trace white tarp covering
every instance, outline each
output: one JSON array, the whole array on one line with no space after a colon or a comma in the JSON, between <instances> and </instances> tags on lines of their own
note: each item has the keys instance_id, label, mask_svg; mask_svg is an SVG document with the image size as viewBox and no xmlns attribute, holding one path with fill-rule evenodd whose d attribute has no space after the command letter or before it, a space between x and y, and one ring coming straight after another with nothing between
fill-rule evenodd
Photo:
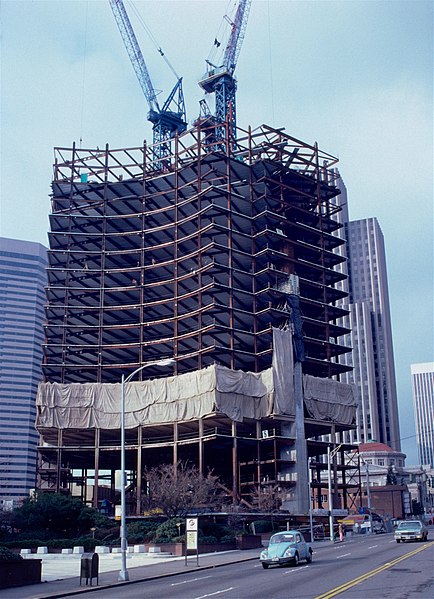
<instances>
[{"instance_id":1,"label":"white tarp covering","mask_svg":"<svg viewBox=\"0 0 434 599\"><path fill-rule=\"evenodd\" d=\"M350 425L355 424L356 412L356 395L354 385L346 384L335 380L304 375L303 379L305 404L310 416L316 420L337 422L341 424Z\"/></svg>"},{"instance_id":2,"label":"white tarp covering","mask_svg":"<svg viewBox=\"0 0 434 599\"><path fill-rule=\"evenodd\" d=\"M140 425L193 420L216 412L225 414L233 420L242 421L244 417L258 419L266 416L269 412L273 389L264 385L263 378L269 386L273 379L268 372L258 374L232 370L218 365L213 365L201 370L176 376L139 382L128 382L125 388L125 428L134 428ZM38 428L91 428L120 429L121 384L76 383L63 385L58 383L41 383L37 394L37 420L36 424Z\"/></svg>"},{"instance_id":3,"label":"white tarp covering","mask_svg":"<svg viewBox=\"0 0 434 599\"><path fill-rule=\"evenodd\" d=\"M294 367L292 332L289 330L284 330L273 328L273 358L272 363L274 379L274 400L273 413L277 415L295 415Z\"/></svg>"},{"instance_id":4,"label":"white tarp covering","mask_svg":"<svg viewBox=\"0 0 434 599\"><path fill-rule=\"evenodd\" d=\"M125 387L125 428L134 428L141 425L186 421L193 420L217 413L224 414L234 421L242 422L244 418L260 419L273 414L295 416L292 336L291 331L273 329L274 353L272 367L260 373L237 371L218 365L213 365L197 371L176 376L139 382L128 382ZM68 384L50 383L40 383L37 397L37 428L80 429L91 428L120 429L121 384L79 383ZM323 421L332 421L344 424L353 424L355 420L355 396L353 387L336 381L304 375L304 393L306 407L312 418Z\"/></svg>"}]
</instances>

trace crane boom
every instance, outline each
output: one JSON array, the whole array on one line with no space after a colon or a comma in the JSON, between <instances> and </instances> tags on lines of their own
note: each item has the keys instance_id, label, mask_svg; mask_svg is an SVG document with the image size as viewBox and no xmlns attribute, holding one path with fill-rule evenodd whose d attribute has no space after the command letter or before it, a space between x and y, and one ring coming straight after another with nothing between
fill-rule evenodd
<instances>
[{"instance_id":1,"label":"crane boom","mask_svg":"<svg viewBox=\"0 0 434 599\"><path fill-rule=\"evenodd\" d=\"M215 93L215 118L217 123L224 123L229 119L232 139L236 140L236 81L234 73L241 48L245 35L252 0L239 0L229 39L224 52L223 64L220 66L215 66L208 62L209 68L199 84L206 93ZM224 135L223 128L216 129L216 137L222 139Z\"/></svg>"},{"instance_id":2,"label":"crane boom","mask_svg":"<svg viewBox=\"0 0 434 599\"><path fill-rule=\"evenodd\" d=\"M151 111L159 112L160 111L155 91L153 87L149 73L129 18L122 0L109 0L111 8L113 13L126 49L138 80L141 86L148 103Z\"/></svg>"},{"instance_id":3,"label":"crane boom","mask_svg":"<svg viewBox=\"0 0 434 599\"><path fill-rule=\"evenodd\" d=\"M155 161L155 168L161 170L167 163L167 158L170 154L170 140L175 134L185 132L187 125L186 113L182 87L182 78L179 78L161 109L145 62L129 18L122 0L109 0L110 5L126 49L133 67L149 106L148 119L153 125L153 138ZM160 54L164 56L161 50Z\"/></svg>"},{"instance_id":4,"label":"crane boom","mask_svg":"<svg viewBox=\"0 0 434 599\"><path fill-rule=\"evenodd\" d=\"M246 28L252 0L240 0L232 26L231 34L226 47L224 57L224 65L233 72L236 66L243 41L245 36Z\"/></svg>"}]
</instances>

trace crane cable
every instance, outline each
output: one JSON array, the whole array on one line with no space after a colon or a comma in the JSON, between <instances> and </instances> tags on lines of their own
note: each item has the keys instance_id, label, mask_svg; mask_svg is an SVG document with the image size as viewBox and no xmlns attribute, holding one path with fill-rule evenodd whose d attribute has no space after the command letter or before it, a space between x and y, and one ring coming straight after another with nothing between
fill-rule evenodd
<instances>
[{"instance_id":1,"label":"crane cable","mask_svg":"<svg viewBox=\"0 0 434 599\"><path fill-rule=\"evenodd\" d=\"M132 2L128 2L128 4L131 8L131 9L135 14L139 22L142 26L153 44L166 63L169 68L174 75L177 80L181 79L161 48L156 39L140 14L137 9Z\"/></svg>"},{"instance_id":2,"label":"crane cable","mask_svg":"<svg viewBox=\"0 0 434 599\"><path fill-rule=\"evenodd\" d=\"M268 0L267 5L268 34L269 56L269 60L270 68L269 66L270 86L270 91L271 99L270 97L271 105L271 123L274 128L275 126L275 109L274 88L273 73L272 44L271 29L270 6L270 0Z\"/></svg>"},{"instance_id":3,"label":"crane cable","mask_svg":"<svg viewBox=\"0 0 434 599\"><path fill-rule=\"evenodd\" d=\"M83 138L83 132L84 110L85 89L86 69L87 41L88 25L88 13L89 3L90 2L86 1L85 18L84 38L83 49L83 68L82 77L81 100L80 123L80 147L81 149Z\"/></svg>"}]
</instances>

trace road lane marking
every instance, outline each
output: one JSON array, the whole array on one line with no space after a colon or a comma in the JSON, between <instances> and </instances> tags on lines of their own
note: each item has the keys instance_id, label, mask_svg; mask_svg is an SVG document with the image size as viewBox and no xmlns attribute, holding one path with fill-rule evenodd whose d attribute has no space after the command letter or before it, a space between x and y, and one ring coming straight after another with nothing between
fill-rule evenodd
<instances>
[{"instance_id":1,"label":"road lane marking","mask_svg":"<svg viewBox=\"0 0 434 599\"><path fill-rule=\"evenodd\" d=\"M181 581L183 582L172 583L171 586L176 586L189 583L189 582L193 582L202 580L213 577L211 576L202 576L204 577L199 577L192 579Z\"/></svg>"},{"instance_id":2,"label":"road lane marking","mask_svg":"<svg viewBox=\"0 0 434 599\"><path fill-rule=\"evenodd\" d=\"M300 571L309 567L310 566L305 565L304 566L300 566L296 568L290 570L286 570L282 573L285 575L288 574L292 574Z\"/></svg>"},{"instance_id":3,"label":"road lane marking","mask_svg":"<svg viewBox=\"0 0 434 599\"><path fill-rule=\"evenodd\" d=\"M314 599L330 599L346 591L360 583L392 567L398 563L434 545L434 541L433 541L396 559L360 576L318 596Z\"/></svg>"},{"instance_id":4,"label":"road lane marking","mask_svg":"<svg viewBox=\"0 0 434 599\"><path fill-rule=\"evenodd\" d=\"M211 593L196 597L195 599L204 599L208 597L214 596L220 594L225 593L232 590L237 587L229 587L229 588L217 591L213 593Z\"/></svg>"},{"instance_id":5,"label":"road lane marking","mask_svg":"<svg viewBox=\"0 0 434 599\"><path fill-rule=\"evenodd\" d=\"M375 545L368 547L368 549L372 549L378 547L378 545Z\"/></svg>"},{"instance_id":6,"label":"road lane marking","mask_svg":"<svg viewBox=\"0 0 434 599\"><path fill-rule=\"evenodd\" d=\"M347 553L336 557L336 559L340 559L347 556L351 555L351 551L350 553Z\"/></svg>"}]
</instances>

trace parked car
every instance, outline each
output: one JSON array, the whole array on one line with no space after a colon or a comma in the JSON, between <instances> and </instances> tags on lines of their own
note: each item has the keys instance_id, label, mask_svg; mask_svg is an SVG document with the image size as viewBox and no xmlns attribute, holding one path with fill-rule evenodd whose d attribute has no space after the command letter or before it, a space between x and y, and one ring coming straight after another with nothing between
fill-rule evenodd
<instances>
[{"instance_id":1,"label":"parked car","mask_svg":"<svg viewBox=\"0 0 434 599\"><path fill-rule=\"evenodd\" d=\"M297 566L300 560L304 560L308 563L312 562L313 551L311 546L305 540L302 533L297 530L281 531L273 535L270 539L268 548L262 551L260 555L260 560L264 569L266 569L270 566L291 564Z\"/></svg>"},{"instance_id":2,"label":"parked car","mask_svg":"<svg viewBox=\"0 0 434 599\"><path fill-rule=\"evenodd\" d=\"M428 529L421 521L417 520L409 520L405 521L401 521L395 531L394 537L398 544L402 541L404 542L412 540L426 541L428 537Z\"/></svg>"}]
</instances>

